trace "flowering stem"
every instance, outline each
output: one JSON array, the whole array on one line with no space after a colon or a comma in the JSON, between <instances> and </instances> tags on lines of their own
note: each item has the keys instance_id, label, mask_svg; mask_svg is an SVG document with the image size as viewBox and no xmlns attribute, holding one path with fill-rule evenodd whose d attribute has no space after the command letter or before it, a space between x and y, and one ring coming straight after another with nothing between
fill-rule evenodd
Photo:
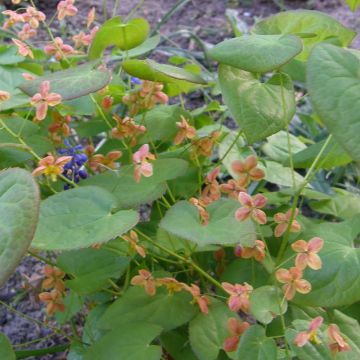
<instances>
[{"instance_id":1,"label":"flowering stem","mask_svg":"<svg viewBox=\"0 0 360 360\"><path fill-rule=\"evenodd\" d=\"M111 130L113 127L110 123L100 106L92 94L90 94L90 97L91 99L95 105L100 114L100 115L105 122Z\"/></svg>"}]
</instances>

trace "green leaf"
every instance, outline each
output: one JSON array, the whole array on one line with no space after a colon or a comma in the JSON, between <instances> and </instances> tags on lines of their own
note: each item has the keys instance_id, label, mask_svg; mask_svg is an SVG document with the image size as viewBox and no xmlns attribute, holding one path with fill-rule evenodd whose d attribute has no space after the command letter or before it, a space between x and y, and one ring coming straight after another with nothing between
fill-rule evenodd
<instances>
[{"instance_id":1,"label":"green leaf","mask_svg":"<svg viewBox=\"0 0 360 360\"><path fill-rule=\"evenodd\" d=\"M209 55L217 61L224 64L250 72L257 73L265 73L272 70L277 69L288 62L302 51L302 42L298 37L291 35L248 35L226 40L218 44L213 48L209 50Z\"/></svg>"},{"instance_id":2,"label":"green leaf","mask_svg":"<svg viewBox=\"0 0 360 360\"><path fill-rule=\"evenodd\" d=\"M288 159L289 155L288 144L288 137L286 131L281 131L273 135L268 138L266 143L261 148L263 152L273 160L281 163ZM299 152L307 148L306 145L295 136L289 133L290 144L291 148L291 152L293 156Z\"/></svg>"},{"instance_id":3,"label":"green leaf","mask_svg":"<svg viewBox=\"0 0 360 360\"><path fill-rule=\"evenodd\" d=\"M176 178L184 174L188 167L188 163L180 159L170 158L172 159L159 159L153 162L153 175L148 178L142 177L139 183L136 183L133 176L134 170L134 165L123 166L118 174L114 172L108 172L91 177L87 180L83 181L81 185L95 185L104 188L113 194L117 200L117 206L121 208L132 208L155 200L163 195L166 190L166 181Z\"/></svg>"},{"instance_id":4,"label":"green leaf","mask_svg":"<svg viewBox=\"0 0 360 360\"><path fill-rule=\"evenodd\" d=\"M307 306L317 306L332 307L344 305L349 305L360 300L360 271L359 267L354 265L360 262L360 249L354 247L353 242L360 230L360 217L358 216L353 219L340 223L335 223L325 222L318 224L312 223L308 220L302 220L302 228L306 229L297 237L308 240L316 236L324 239L324 248L318 253L322 261L322 269L315 271L308 268L304 273L304 278L312 284L312 290L309 294L303 295L297 295L294 300L295 303Z\"/></svg>"},{"instance_id":5,"label":"green leaf","mask_svg":"<svg viewBox=\"0 0 360 360\"><path fill-rule=\"evenodd\" d=\"M59 193L48 198L42 202L40 212L40 219L33 243L34 248L50 250L69 250L87 247L93 244L106 242L126 232L138 223L138 214L133 210L113 212L116 205L116 201L112 195L105 190L94 186L89 186L78 188Z\"/></svg>"},{"instance_id":6,"label":"green leaf","mask_svg":"<svg viewBox=\"0 0 360 360\"><path fill-rule=\"evenodd\" d=\"M312 103L316 112L337 141L348 153L355 161L360 162L360 143L357 135L360 130L360 120L359 116L360 106L360 84L359 80L360 62L360 58L356 56L350 51L328 44L320 44L315 47L310 56L308 64L308 72L307 79L310 97Z\"/></svg>"},{"instance_id":7,"label":"green leaf","mask_svg":"<svg viewBox=\"0 0 360 360\"><path fill-rule=\"evenodd\" d=\"M348 4L350 8L353 12L357 10L356 9L360 6L360 1L358 0L345 0L347 4Z\"/></svg>"},{"instance_id":8,"label":"green leaf","mask_svg":"<svg viewBox=\"0 0 360 360\"><path fill-rule=\"evenodd\" d=\"M178 330L173 330L166 333L160 336L161 344L165 349L172 357L175 360L199 360L195 356L190 346L188 338L188 334L184 331L182 332Z\"/></svg>"},{"instance_id":9,"label":"green leaf","mask_svg":"<svg viewBox=\"0 0 360 360\"><path fill-rule=\"evenodd\" d=\"M18 54L17 47L15 46L11 46L1 45L0 48L0 65L7 65L16 64L24 61L26 58Z\"/></svg>"},{"instance_id":10,"label":"green leaf","mask_svg":"<svg viewBox=\"0 0 360 360\"><path fill-rule=\"evenodd\" d=\"M256 237L256 233L254 225L252 221L240 222L236 220L234 215L239 206L238 201L227 199L222 199L210 204L207 208L210 218L209 225L204 225L200 222L200 218L197 210L195 206L186 201L180 201L169 209L160 223L160 227L173 234L202 246L212 244L233 244L240 243L244 246L253 246Z\"/></svg>"},{"instance_id":11,"label":"green leaf","mask_svg":"<svg viewBox=\"0 0 360 360\"><path fill-rule=\"evenodd\" d=\"M234 359L249 360L273 360L277 358L277 348L276 344L274 340L266 337L265 333L265 329L259 325L254 325L249 328L246 331L241 337L239 346L236 353L237 357Z\"/></svg>"},{"instance_id":12,"label":"green leaf","mask_svg":"<svg viewBox=\"0 0 360 360\"><path fill-rule=\"evenodd\" d=\"M302 60L306 60L313 46L319 42L328 41L332 41L341 46L345 46L349 45L356 34L354 31L350 30L345 27L332 17L322 12L307 10L297 10L293 11L287 11L276 14L258 22L255 26L253 30L256 34L262 34L266 35L277 34L292 34L296 35L303 34L302 37L304 48L303 52L297 56L297 59ZM307 37L303 35L306 34L311 35Z\"/></svg>"},{"instance_id":13,"label":"green leaf","mask_svg":"<svg viewBox=\"0 0 360 360\"><path fill-rule=\"evenodd\" d=\"M133 323L126 324L122 327L115 329L104 336L93 345L89 349L84 358L84 360L137 360L160 360L161 356L161 347L157 345L150 345L154 338L158 336L162 330L159 326L143 322L135 324Z\"/></svg>"},{"instance_id":14,"label":"green leaf","mask_svg":"<svg viewBox=\"0 0 360 360\"><path fill-rule=\"evenodd\" d=\"M263 286L258 288L257 288L252 292L250 297L251 311L252 314L255 318L257 320L264 324L270 324L276 316L284 314L287 310L287 303L285 299L283 302L283 294L281 290L277 287L273 286Z\"/></svg>"},{"instance_id":15,"label":"green leaf","mask_svg":"<svg viewBox=\"0 0 360 360\"><path fill-rule=\"evenodd\" d=\"M130 59L124 61L122 65L124 70L129 74L144 80L157 81L167 83L178 83L180 84L186 82L197 84L205 85L206 81L200 76L184 69L170 65L157 63L154 61L149 59L145 60Z\"/></svg>"},{"instance_id":16,"label":"green leaf","mask_svg":"<svg viewBox=\"0 0 360 360\"><path fill-rule=\"evenodd\" d=\"M355 193L349 192L343 189L333 188L335 194L331 198L318 201L314 201L309 204L312 209L320 213L325 214L329 214L338 217L342 219L348 219L360 213L360 196Z\"/></svg>"},{"instance_id":17,"label":"green leaf","mask_svg":"<svg viewBox=\"0 0 360 360\"><path fill-rule=\"evenodd\" d=\"M118 16L105 22L97 32L91 44L89 51L89 59L92 60L96 59L102 56L104 50L110 46L116 46L123 51L135 48L143 43L148 36L149 28L149 24L145 19L139 18L132 19L127 23L123 23L120 17Z\"/></svg>"},{"instance_id":18,"label":"green leaf","mask_svg":"<svg viewBox=\"0 0 360 360\"><path fill-rule=\"evenodd\" d=\"M286 74L278 73L274 75L267 81L263 83L257 79L254 74L225 65L219 65L219 78L225 104L227 105L234 118L238 123L244 132L249 143L261 140L285 128L295 113L295 99L292 81Z\"/></svg>"},{"instance_id":19,"label":"green leaf","mask_svg":"<svg viewBox=\"0 0 360 360\"><path fill-rule=\"evenodd\" d=\"M83 300L78 294L73 291L69 292L64 298L65 311L63 312L58 312L55 314L56 322L62 325L71 320L74 315L78 313L81 309L83 304Z\"/></svg>"},{"instance_id":20,"label":"green leaf","mask_svg":"<svg viewBox=\"0 0 360 360\"><path fill-rule=\"evenodd\" d=\"M28 249L33 238L37 224L39 215L39 205L40 199L38 187L35 181L30 173L21 169L14 168L0 171L0 218L1 225L0 248L0 287L4 284L7 279L12 273L21 259Z\"/></svg>"},{"instance_id":21,"label":"green leaf","mask_svg":"<svg viewBox=\"0 0 360 360\"><path fill-rule=\"evenodd\" d=\"M24 82L19 88L28 95L31 96L39 92L40 84L44 81L50 81L50 91L61 95L63 100L71 100L97 91L105 87L111 81L111 74L109 70L102 68L98 68L100 62L91 62L72 68L55 72L51 74L42 76L32 80Z\"/></svg>"},{"instance_id":22,"label":"green leaf","mask_svg":"<svg viewBox=\"0 0 360 360\"><path fill-rule=\"evenodd\" d=\"M347 153L336 141L333 137L329 143L320 159L319 165L320 167L328 170L334 167L341 166L345 165L352 161L351 157ZM308 168L310 167L323 146L326 140L322 140L297 153L293 155L293 163L295 168ZM291 160L287 159L285 162L285 165L289 165Z\"/></svg>"},{"instance_id":23,"label":"green leaf","mask_svg":"<svg viewBox=\"0 0 360 360\"><path fill-rule=\"evenodd\" d=\"M190 322L189 327L189 340L193 351L199 360L217 360L220 350L223 349L224 340L230 335L227 328L227 320L232 317L237 317L236 313L231 312L225 304L215 299L211 299L211 303L209 306L209 313L206 315L199 313L197 317Z\"/></svg>"},{"instance_id":24,"label":"green leaf","mask_svg":"<svg viewBox=\"0 0 360 360\"><path fill-rule=\"evenodd\" d=\"M13 350L10 342L6 336L2 333L0 333L0 358L3 360L15 360L16 358L16 356Z\"/></svg>"},{"instance_id":25,"label":"green leaf","mask_svg":"<svg viewBox=\"0 0 360 360\"><path fill-rule=\"evenodd\" d=\"M159 325L166 331L176 328L190 321L198 312L197 307L191 304L191 295L183 291L169 295L165 288L158 288L156 295L152 296L148 295L142 287L132 287L126 291L122 297L117 300L110 306L102 317L99 324L100 328L107 329L111 329L122 328L125 323L137 323L146 322Z\"/></svg>"},{"instance_id":26,"label":"green leaf","mask_svg":"<svg viewBox=\"0 0 360 360\"><path fill-rule=\"evenodd\" d=\"M109 286L108 279L119 279L125 271L129 263L129 257L122 257L108 250L102 248L98 249L89 248L85 249L64 252L58 256L57 265L68 274L71 274L74 278L66 281L66 286L80 294L89 294Z\"/></svg>"}]
</instances>

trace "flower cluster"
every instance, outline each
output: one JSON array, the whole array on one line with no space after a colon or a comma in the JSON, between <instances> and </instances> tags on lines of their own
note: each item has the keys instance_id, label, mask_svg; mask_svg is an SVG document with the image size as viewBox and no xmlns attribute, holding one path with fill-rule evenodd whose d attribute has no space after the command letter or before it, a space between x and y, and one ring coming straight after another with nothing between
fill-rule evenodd
<instances>
[{"instance_id":1,"label":"flower cluster","mask_svg":"<svg viewBox=\"0 0 360 360\"><path fill-rule=\"evenodd\" d=\"M50 125L48 126L49 138L56 144L60 144L62 141L62 136L66 138L67 137L69 136L71 132L69 124L71 123L71 116L67 115L68 116L63 116L59 113L55 111L52 114L52 121Z\"/></svg>"},{"instance_id":2,"label":"flower cluster","mask_svg":"<svg viewBox=\"0 0 360 360\"><path fill-rule=\"evenodd\" d=\"M49 154L49 155L42 159L38 161L38 166L32 173L33 176L39 176L43 174L50 177L52 181L56 181L58 176L62 174L64 170L64 166L69 162L71 161L72 157L70 156L64 156L57 158L56 159L53 155Z\"/></svg>"},{"instance_id":3,"label":"flower cluster","mask_svg":"<svg viewBox=\"0 0 360 360\"><path fill-rule=\"evenodd\" d=\"M135 146L137 143L137 138L146 131L145 126L136 124L132 118L128 117L121 119L118 115L114 115L114 119L116 122L116 126L112 130L112 136L114 139L125 140L123 139L129 140L131 146Z\"/></svg>"}]
</instances>

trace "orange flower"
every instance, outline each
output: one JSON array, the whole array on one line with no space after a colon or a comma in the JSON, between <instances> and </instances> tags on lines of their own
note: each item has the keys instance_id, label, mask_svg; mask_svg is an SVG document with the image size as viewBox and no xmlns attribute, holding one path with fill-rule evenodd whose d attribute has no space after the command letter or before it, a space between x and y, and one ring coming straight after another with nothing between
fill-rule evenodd
<instances>
[{"instance_id":1,"label":"orange flower","mask_svg":"<svg viewBox=\"0 0 360 360\"><path fill-rule=\"evenodd\" d=\"M201 312L206 315L208 314L208 305L210 304L210 300L204 295L201 295L200 289L197 285L193 284L192 283L190 287L186 284L182 285L186 291L190 292L193 297L193 303L197 303Z\"/></svg>"},{"instance_id":2,"label":"orange flower","mask_svg":"<svg viewBox=\"0 0 360 360\"><path fill-rule=\"evenodd\" d=\"M95 150L93 146L92 145L88 145L85 149L85 153L88 157L88 163L90 167L93 171L97 171L101 172L108 168L113 170L117 168L118 166L118 164L114 162L119 159L122 155L122 151L116 151L116 150L108 152L106 156L102 154L94 154Z\"/></svg>"},{"instance_id":3,"label":"orange flower","mask_svg":"<svg viewBox=\"0 0 360 360\"><path fill-rule=\"evenodd\" d=\"M73 40L75 44L75 48L78 48L82 46L89 46L91 43L97 32L99 28L97 26L93 28L89 34L86 34L82 31L76 35L73 36L72 39Z\"/></svg>"},{"instance_id":4,"label":"orange flower","mask_svg":"<svg viewBox=\"0 0 360 360\"><path fill-rule=\"evenodd\" d=\"M220 199L221 195L220 187L218 182L216 179L220 172L220 167L217 167L211 171L207 176L206 181L206 185L202 191L201 196L201 200L205 205L209 205L211 203Z\"/></svg>"},{"instance_id":5,"label":"orange flower","mask_svg":"<svg viewBox=\"0 0 360 360\"><path fill-rule=\"evenodd\" d=\"M282 268L276 271L275 276L278 281L285 284L283 288L284 295L287 300L292 300L295 295L296 291L302 294L308 294L311 290L311 284L307 281L301 278L303 274L301 270L295 267L293 267L288 270Z\"/></svg>"},{"instance_id":6,"label":"orange flower","mask_svg":"<svg viewBox=\"0 0 360 360\"><path fill-rule=\"evenodd\" d=\"M88 29L95 20L96 14L96 8L94 7L92 7L87 16L87 27Z\"/></svg>"},{"instance_id":7,"label":"orange flower","mask_svg":"<svg viewBox=\"0 0 360 360\"><path fill-rule=\"evenodd\" d=\"M152 164L147 161L150 160L155 160L155 156L154 155L150 153L148 144L143 144L138 151L134 153L132 158L133 162L135 165L134 174L134 178L136 182L139 182L142 175L146 177L151 177L153 174L153 168Z\"/></svg>"},{"instance_id":8,"label":"orange flower","mask_svg":"<svg viewBox=\"0 0 360 360\"><path fill-rule=\"evenodd\" d=\"M168 277L164 278L162 278L157 280L157 283L160 285L165 285L168 291L171 295L175 293L175 292L179 292L184 289L184 286L185 284L178 281L174 278Z\"/></svg>"},{"instance_id":9,"label":"orange flower","mask_svg":"<svg viewBox=\"0 0 360 360\"><path fill-rule=\"evenodd\" d=\"M289 209L285 214L283 213L278 213L274 215L274 221L279 224L275 227L274 233L275 237L280 237L286 232L292 217L292 209ZM298 209L295 209L295 211L292 222L290 228L290 232L298 232L301 230L301 226L295 219L295 218L298 214Z\"/></svg>"},{"instance_id":10,"label":"orange flower","mask_svg":"<svg viewBox=\"0 0 360 360\"><path fill-rule=\"evenodd\" d=\"M18 37L22 40L26 40L37 35L37 31L36 30L31 28L31 27L27 22L23 27L21 31L18 33Z\"/></svg>"},{"instance_id":11,"label":"orange flower","mask_svg":"<svg viewBox=\"0 0 360 360\"><path fill-rule=\"evenodd\" d=\"M239 193L242 192L246 192L246 189L237 181L233 179L231 179L225 184L221 184L220 187L221 192L227 193L229 197L234 199L238 199Z\"/></svg>"},{"instance_id":12,"label":"orange flower","mask_svg":"<svg viewBox=\"0 0 360 360\"><path fill-rule=\"evenodd\" d=\"M55 289L50 292L44 292L39 294L39 299L44 302L48 304L46 310L48 315L50 316L55 312L57 311L64 312L65 308L63 301L62 294L62 293Z\"/></svg>"},{"instance_id":13,"label":"orange flower","mask_svg":"<svg viewBox=\"0 0 360 360\"><path fill-rule=\"evenodd\" d=\"M122 119L117 115L116 114L113 118L117 123L116 127L112 129L112 136L113 138L123 140L121 139L129 138L130 140L130 146L135 146L137 143L137 136L138 136L145 132L146 130L145 126L141 125L137 125L133 119L127 116L123 119Z\"/></svg>"},{"instance_id":14,"label":"orange flower","mask_svg":"<svg viewBox=\"0 0 360 360\"><path fill-rule=\"evenodd\" d=\"M245 192L240 192L238 198L239 201L243 206L238 209L235 214L235 218L239 221L244 221L251 218L256 222L260 224L265 224L267 221L267 217L264 211L260 210L262 208L266 205L267 200L265 196L261 194L256 194L253 198Z\"/></svg>"},{"instance_id":15,"label":"orange flower","mask_svg":"<svg viewBox=\"0 0 360 360\"><path fill-rule=\"evenodd\" d=\"M56 60L60 61L61 60L67 55L75 54L77 53L73 48L72 46L66 44L65 45L63 41L60 37L56 37L53 43L46 45L44 48L45 53L50 56L51 55L55 55Z\"/></svg>"},{"instance_id":16,"label":"orange flower","mask_svg":"<svg viewBox=\"0 0 360 360\"><path fill-rule=\"evenodd\" d=\"M260 240L256 240L255 242L255 246L253 247L241 247L240 255L238 250L236 254L236 255L243 258L247 259L250 258L254 258L256 261L261 262L264 260L266 254L265 253L265 248L266 246L264 242Z\"/></svg>"},{"instance_id":17,"label":"orange flower","mask_svg":"<svg viewBox=\"0 0 360 360\"><path fill-rule=\"evenodd\" d=\"M200 139L192 140L192 147L193 151L192 153L193 157L202 156L208 157L211 156L213 147L214 147L216 141L220 136L221 135L220 131L213 131L210 136L204 137Z\"/></svg>"},{"instance_id":18,"label":"orange flower","mask_svg":"<svg viewBox=\"0 0 360 360\"><path fill-rule=\"evenodd\" d=\"M296 336L294 340L294 344L299 347L302 347L309 342L316 344L317 344L321 343L317 336L317 330L319 329L323 322L323 318L321 316L317 316L319 317L314 318L310 323L307 331L299 332Z\"/></svg>"},{"instance_id":19,"label":"orange flower","mask_svg":"<svg viewBox=\"0 0 360 360\"><path fill-rule=\"evenodd\" d=\"M139 275L134 276L131 281L132 286L133 285L138 285L143 286L147 294L151 295L149 296L154 296L156 293L156 280L155 280L150 272L146 270L142 269L143 270L139 270Z\"/></svg>"},{"instance_id":20,"label":"orange flower","mask_svg":"<svg viewBox=\"0 0 360 360\"><path fill-rule=\"evenodd\" d=\"M223 288L230 296L228 300L228 306L231 311L239 312L240 310L248 314L250 310L250 303L249 296L253 289L251 285L244 283L243 285L239 284L232 285L231 283L224 282L221 284Z\"/></svg>"},{"instance_id":21,"label":"orange flower","mask_svg":"<svg viewBox=\"0 0 360 360\"><path fill-rule=\"evenodd\" d=\"M39 165L32 173L33 176L38 176L42 174L47 175L45 176L50 176L52 181L56 181L57 176L58 176L63 173L64 168L63 167L63 166L73 159L72 158L71 156L66 156L60 157L57 159L52 155L48 155L48 156L40 160L38 164Z\"/></svg>"},{"instance_id":22,"label":"orange flower","mask_svg":"<svg viewBox=\"0 0 360 360\"><path fill-rule=\"evenodd\" d=\"M196 207L200 216L202 223L202 225L207 225L209 222L209 215L205 208L206 206L207 205L203 203L201 199L200 200L196 198L191 198L190 197L189 202Z\"/></svg>"},{"instance_id":23,"label":"orange flower","mask_svg":"<svg viewBox=\"0 0 360 360\"><path fill-rule=\"evenodd\" d=\"M178 145L182 143L186 138L189 139L193 139L196 135L196 129L190 125L185 117L181 115L181 122L176 122L176 124L179 129L174 140L175 145Z\"/></svg>"},{"instance_id":24,"label":"orange flower","mask_svg":"<svg viewBox=\"0 0 360 360\"><path fill-rule=\"evenodd\" d=\"M76 15L78 11L78 9L74 6L75 0L62 0L64 1L60 1L57 6L58 16L58 20L62 20L67 16L71 17Z\"/></svg>"},{"instance_id":25,"label":"orange flower","mask_svg":"<svg viewBox=\"0 0 360 360\"><path fill-rule=\"evenodd\" d=\"M31 28L36 29L39 27L39 23L42 22L44 22L46 20L46 16L43 12L39 11L33 7L27 7L26 10L26 12L23 16L25 22L28 22L31 27Z\"/></svg>"},{"instance_id":26,"label":"orange flower","mask_svg":"<svg viewBox=\"0 0 360 360\"><path fill-rule=\"evenodd\" d=\"M238 175L238 181L241 186L247 186L251 180L256 181L263 179L265 175L264 171L257 167L257 159L255 155L249 155L243 162L237 160L233 161L231 166L233 171Z\"/></svg>"},{"instance_id":27,"label":"orange flower","mask_svg":"<svg viewBox=\"0 0 360 360\"><path fill-rule=\"evenodd\" d=\"M46 279L43 280L42 284L42 288L45 289L49 289L54 288L60 292L63 293L65 290L65 285L63 281L64 276L65 278L65 273L61 270L59 268L46 265L43 270L45 275Z\"/></svg>"},{"instance_id":28,"label":"orange flower","mask_svg":"<svg viewBox=\"0 0 360 360\"><path fill-rule=\"evenodd\" d=\"M59 143L63 140L59 134L59 133L63 135L64 137L68 137L70 134L70 130L71 132L69 125L71 121L71 117L69 115L67 116L62 116L57 112L53 112L52 115L52 123L48 126L49 136L55 143Z\"/></svg>"},{"instance_id":29,"label":"orange flower","mask_svg":"<svg viewBox=\"0 0 360 360\"><path fill-rule=\"evenodd\" d=\"M12 39L13 43L17 46L18 50L18 52L20 55L25 57L28 56L33 59L34 57L33 53L29 46L23 42L19 40L15 39Z\"/></svg>"},{"instance_id":30,"label":"orange flower","mask_svg":"<svg viewBox=\"0 0 360 360\"><path fill-rule=\"evenodd\" d=\"M331 343L330 342L329 347L330 349L334 356L335 355L339 352L351 351L351 348L349 345L345 340L341 334L340 331L339 327L335 324L330 324L328 328L328 335L330 339Z\"/></svg>"},{"instance_id":31,"label":"orange flower","mask_svg":"<svg viewBox=\"0 0 360 360\"><path fill-rule=\"evenodd\" d=\"M4 23L3 28L6 29L7 29L18 23L26 21L24 19L24 18L23 14L18 14L17 12L10 10L6 10L2 12L2 14L9 17Z\"/></svg>"},{"instance_id":32,"label":"orange flower","mask_svg":"<svg viewBox=\"0 0 360 360\"><path fill-rule=\"evenodd\" d=\"M228 331L229 331L231 336L225 339L223 346L223 349L227 352L232 352L236 350L241 336L250 326L250 324L246 322L242 322L237 318L229 318L227 322Z\"/></svg>"},{"instance_id":33,"label":"orange flower","mask_svg":"<svg viewBox=\"0 0 360 360\"><path fill-rule=\"evenodd\" d=\"M4 102L10 99L11 96L9 92L0 90L0 102Z\"/></svg>"},{"instance_id":34,"label":"orange flower","mask_svg":"<svg viewBox=\"0 0 360 360\"><path fill-rule=\"evenodd\" d=\"M305 269L308 265L312 270L317 270L321 269L322 265L322 261L317 253L322 249L324 242L321 238L317 237L313 237L309 242L303 240L299 240L295 242L291 245L292 249L296 252L299 253L296 258L295 262L296 266L300 269Z\"/></svg>"},{"instance_id":35,"label":"orange flower","mask_svg":"<svg viewBox=\"0 0 360 360\"><path fill-rule=\"evenodd\" d=\"M131 248L137 252L140 256L144 258L146 257L146 253L144 248L138 244L139 241L137 233L135 231L131 230L128 237L127 235L122 236L123 239L129 243Z\"/></svg>"}]
</instances>

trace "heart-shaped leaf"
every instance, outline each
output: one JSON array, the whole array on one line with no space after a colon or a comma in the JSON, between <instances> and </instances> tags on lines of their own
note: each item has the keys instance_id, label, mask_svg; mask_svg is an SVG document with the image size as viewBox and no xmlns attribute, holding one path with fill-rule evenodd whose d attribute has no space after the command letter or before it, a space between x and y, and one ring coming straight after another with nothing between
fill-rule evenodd
<instances>
[{"instance_id":1,"label":"heart-shaped leaf","mask_svg":"<svg viewBox=\"0 0 360 360\"><path fill-rule=\"evenodd\" d=\"M322 12L307 10L284 11L265 19L257 22L253 30L257 34L295 34L293 35L302 34L302 39L304 46L303 52L297 56L297 59L302 60L306 60L313 46L320 42L327 41L331 41L341 46L345 46L349 45L356 34L355 32L345 27L332 17ZM303 36L306 34L311 36Z\"/></svg>"},{"instance_id":2,"label":"heart-shaped leaf","mask_svg":"<svg viewBox=\"0 0 360 360\"><path fill-rule=\"evenodd\" d=\"M106 68L98 68L99 62L91 62L72 68L56 72L36 78L36 79L24 82L19 88L28 95L31 96L39 92L40 84L44 81L50 81L50 91L61 95L63 100L71 100L97 91L105 87L111 81L111 74Z\"/></svg>"},{"instance_id":3,"label":"heart-shaped leaf","mask_svg":"<svg viewBox=\"0 0 360 360\"><path fill-rule=\"evenodd\" d=\"M38 220L39 214L39 205L40 199L38 187L31 174L24 170L20 169L8 169L0 172L0 221L1 225L0 238L0 285L1 287L13 271L29 247L34 235Z\"/></svg>"},{"instance_id":4,"label":"heart-shaped leaf","mask_svg":"<svg viewBox=\"0 0 360 360\"><path fill-rule=\"evenodd\" d=\"M167 290L163 288L158 288L155 296L150 296L145 292L143 288L137 287L132 287L125 294L110 306L100 320L99 326L104 329L112 329L121 328L126 323L137 323L146 322L159 325L166 331L176 328L188 322L197 314L198 310L191 302L191 298L190 294L182 291L174 294L168 294Z\"/></svg>"},{"instance_id":5,"label":"heart-shaped leaf","mask_svg":"<svg viewBox=\"0 0 360 360\"><path fill-rule=\"evenodd\" d=\"M147 39L149 30L149 24L144 18L134 18L127 23L123 23L120 17L118 16L105 22L97 32L91 44L89 51L89 59L92 60L96 59L102 56L103 51L110 46L116 46L123 51L132 49L142 44Z\"/></svg>"},{"instance_id":6,"label":"heart-shaped leaf","mask_svg":"<svg viewBox=\"0 0 360 360\"><path fill-rule=\"evenodd\" d=\"M252 221L248 221L240 222L236 220L234 215L236 210L241 206L237 201L228 199L223 199L212 203L206 208L210 216L210 220L208 225L201 224L198 212L195 206L186 201L181 201L168 210L165 216L160 223L160 227L172 234L193 242L201 246L212 244L234 244L239 243L248 247L253 246L256 239L256 234L255 227Z\"/></svg>"},{"instance_id":7,"label":"heart-shaped leaf","mask_svg":"<svg viewBox=\"0 0 360 360\"><path fill-rule=\"evenodd\" d=\"M295 113L295 100L292 81L286 74L278 73L274 75L267 82L262 83L254 74L225 65L219 65L219 79L224 101L235 119L242 128L249 143L261 140L285 128Z\"/></svg>"},{"instance_id":8,"label":"heart-shaped leaf","mask_svg":"<svg viewBox=\"0 0 360 360\"><path fill-rule=\"evenodd\" d=\"M359 76L360 72L360 57L349 51L329 44L319 44L314 49L309 57L307 80L311 101L315 110L339 144L343 147L354 160L360 162L360 143L358 140L358 135L360 131L360 80Z\"/></svg>"},{"instance_id":9,"label":"heart-shaped leaf","mask_svg":"<svg viewBox=\"0 0 360 360\"><path fill-rule=\"evenodd\" d=\"M302 42L298 37L291 35L250 35L239 37L221 42L213 48L209 50L209 55L220 63L244 70L249 72L260 73L264 73L276 69L285 64L302 51Z\"/></svg>"},{"instance_id":10,"label":"heart-shaped leaf","mask_svg":"<svg viewBox=\"0 0 360 360\"><path fill-rule=\"evenodd\" d=\"M36 248L50 250L68 250L86 247L94 244L106 242L126 232L130 229L135 226L139 219L138 213L132 210L113 212L116 206L116 199L107 191L98 187L92 186L82 187L59 193L48 198L42 202L40 212L40 219L33 243L32 245Z\"/></svg>"}]
</instances>

